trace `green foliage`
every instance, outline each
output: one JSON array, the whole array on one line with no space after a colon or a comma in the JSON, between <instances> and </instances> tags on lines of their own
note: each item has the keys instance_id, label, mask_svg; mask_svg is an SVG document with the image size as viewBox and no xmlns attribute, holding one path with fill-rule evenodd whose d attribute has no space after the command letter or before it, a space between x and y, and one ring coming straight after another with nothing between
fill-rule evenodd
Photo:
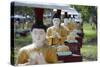
<instances>
[{"instance_id":1,"label":"green foliage","mask_svg":"<svg viewBox=\"0 0 100 67\"><path fill-rule=\"evenodd\" d=\"M73 7L79 12L81 13L83 21L87 21L88 23L90 16L97 15L97 10L96 6L90 6L78 5L70 5Z\"/></svg>"},{"instance_id":2,"label":"green foliage","mask_svg":"<svg viewBox=\"0 0 100 67\"><path fill-rule=\"evenodd\" d=\"M30 7L19 6L15 6L14 9L14 13L22 14L23 15L28 14L29 15L33 15L33 9Z\"/></svg>"}]
</instances>

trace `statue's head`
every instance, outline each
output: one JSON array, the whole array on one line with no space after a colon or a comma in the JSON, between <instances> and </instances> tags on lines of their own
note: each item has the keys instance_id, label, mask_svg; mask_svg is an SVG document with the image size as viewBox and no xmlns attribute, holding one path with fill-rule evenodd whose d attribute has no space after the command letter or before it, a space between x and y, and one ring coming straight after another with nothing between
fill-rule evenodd
<instances>
[{"instance_id":1,"label":"statue's head","mask_svg":"<svg viewBox=\"0 0 100 67\"><path fill-rule=\"evenodd\" d=\"M68 12L65 12L64 17L64 23L66 26L69 22L69 17L67 13Z\"/></svg>"},{"instance_id":2,"label":"statue's head","mask_svg":"<svg viewBox=\"0 0 100 67\"><path fill-rule=\"evenodd\" d=\"M60 23L61 18L60 20L60 15L56 14L53 16L53 17L52 21L54 26L59 26L61 22Z\"/></svg>"},{"instance_id":3,"label":"statue's head","mask_svg":"<svg viewBox=\"0 0 100 67\"><path fill-rule=\"evenodd\" d=\"M46 38L46 28L47 28L43 23L43 15L44 9L42 8L34 8L35 16L35 24L32 25L31 32L32 37L33 41L33 43L36 43L35 46L39 46L39 47L43 46L42 42L43 44Z\"/></svg>"},{"instance_id":4,"label":"statue's head","mask_svg":"<svg viewBox=\"0 0 100 67\"><path fill-rule=\"evenodd\" d=\"M68 18L64 18L64 25L67 25L69 23L69 19Z\"/></svg>"},{"instance_id":5,"label":"statue's head","mask_svg":"<svg viewBox=\"0 0 100 67\"><path fill-rule=\"evenodd\" d=\"M31 33L33 41L33 42L37 43L41 43L44 42L44 41L46 37L46 29L47 27L45 25L41 24L33 24L32 28L31 29Z\"/></svg>"}]
</instances>

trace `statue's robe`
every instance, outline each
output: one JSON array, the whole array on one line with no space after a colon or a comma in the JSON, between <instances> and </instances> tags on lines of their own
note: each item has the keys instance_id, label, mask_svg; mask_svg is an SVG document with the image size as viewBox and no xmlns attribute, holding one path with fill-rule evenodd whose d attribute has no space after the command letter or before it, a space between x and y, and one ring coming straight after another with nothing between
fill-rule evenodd
<instances>
[{"instance_id":1,"label":"statue's robe","mask_svg":"<svg viewBox=\"0 0 100 67\"><path fill-rule=\"evenodd\" d=\"M61 25L59 29L57 29L53 26L52 26L47 29L47 33L46 37L48 41L48 44L51 45L63 45L64 43L64 39L65 41L67 34L68 36L68 33ZM55 33L58 33L60 36L60 38L56 37L55 38L51 36Z\"/></svg>"},{"instance_id":2,"label":"statue's robe","mask_svg":"<svg viewBox=\"0 0 100 67\"><path fill-rule=\"evenodd\" d=\"M44 58L44 60L40 60L42 59L39 60L43 62L39 63L35 60L34 59L32 64L44 64L45 62L48 63L57 63L57 60L56 49L52 47L48 46L44 46L40 48L34 48L33 45L29 45L27 46L26 46L20 49L18 55L17 59L16 64L23 64L28 63L28 60L32 58L37 59L33 57L35 57L34 52L38 53L42 53Z\"/></svg>"}]
</instances>

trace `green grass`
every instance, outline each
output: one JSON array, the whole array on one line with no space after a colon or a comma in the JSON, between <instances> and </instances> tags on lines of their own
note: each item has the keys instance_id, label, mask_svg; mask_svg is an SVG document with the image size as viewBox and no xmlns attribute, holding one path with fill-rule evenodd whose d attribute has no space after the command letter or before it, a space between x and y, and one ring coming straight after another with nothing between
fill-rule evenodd
<instances>
[{"instance_id":1,"label":"green grass","mask_svg":"<svg viewBox=\"0 0 100 67\"><path fill-rule=\"evenodd\" d=\"M32 43L32 39L30 33L28 36L24 37L17 37L14 39L15 43L15 45L14 43L15 47L22 47L31 43Z\"/></svg>"},{"instance_id":2,"label":"green grass","mask_svg":"<svg viewBox=\"0 0 100 67\"><path fill-rule=\"evenodd\" d=\"M94 28L93 30L92 27L89 23L84 23L83 25L84 37L84 41L86 42L91 39L96 38L97 34L97 32ZM94 26L95 26L95 25L94 24Z\"/></svg>"},{"instance_id":3,"label":"green grass","mask_svg":"<svg viewBox=\"0 0 100 67\"><path fill-rule=\"evenodd\" d=\"M96 29L92 29L92 26L88 23L84 23L83 25L84 37L83 41L84 39L83 44L83 45L81 49L81 53L83 57L83 61L96 61L97 59L97 41L92 39L96 39L97 37L97 33ZM90 42L89 43L89 41L90 41Z\"/></svg>"},{"instance_id":4,"label":"green grass","mask_svg":"<svg viewBox=\"0 0 100 67\"><path fill-rule=\"evenodd\" d=\"M86 44L82 46L84 47L81 48L81 54L83 57L83 61L96 61L97 59L97 45L93 44L89 45L90 44Z\"/></svg>"}]
</instances>

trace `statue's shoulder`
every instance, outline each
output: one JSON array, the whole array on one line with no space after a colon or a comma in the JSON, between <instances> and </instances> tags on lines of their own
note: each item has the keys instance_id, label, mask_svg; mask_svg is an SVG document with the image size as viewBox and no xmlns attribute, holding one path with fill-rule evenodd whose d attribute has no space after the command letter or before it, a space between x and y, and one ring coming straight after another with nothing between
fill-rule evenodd
<instances>
[{"instance_id":1,"label":"statue's shoulder","mask_svg":"<svg viewBox=\"0 0 100 67\"><path fill-rule=\"evenodd\" d=\"M50 26L49 29L53 29L54 27L55 26Z\"/></svg>"},{"instance_id":2,"label":"statue's shoulder","mask_svg":"<svg viewBox=\"0 0 100 67\"><path fill-rule=\"evenodd\" d=\"M33 45L31 44L28 45L21 48L20 49L19 51L21 52L26 51L28 51L32 49Z\"/></svg>"},{"instance_id":3,"label":"statue's shoulder","mask_svg":"<svg viewBox=\"0 0 100 67\"><path fill-rule=\"evenodd\" d=\"M54 29L54 26L49 27L47 30L49 30L49 31Z\"/></svg>"}]
</instances>

